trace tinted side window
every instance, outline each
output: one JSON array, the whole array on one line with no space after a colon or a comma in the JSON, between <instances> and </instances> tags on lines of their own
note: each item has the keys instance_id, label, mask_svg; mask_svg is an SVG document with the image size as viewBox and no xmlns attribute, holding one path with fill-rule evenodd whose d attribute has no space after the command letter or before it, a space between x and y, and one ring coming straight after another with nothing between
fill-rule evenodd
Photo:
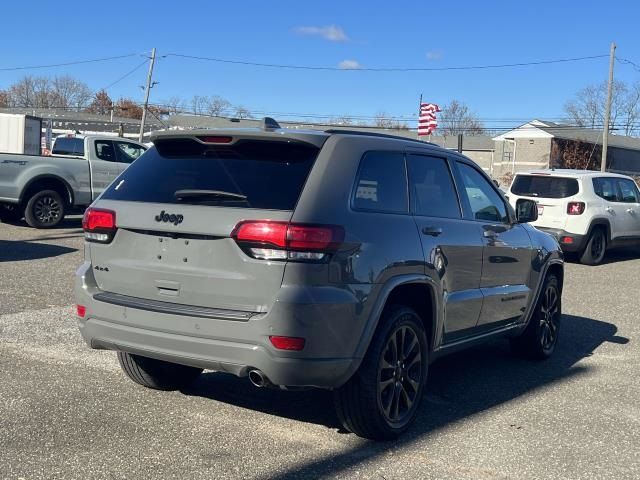
<instances>
[{"instance_id":1,"label":"tinted side window","mask_svg":"<svg viewBox=\"0 0 640 480\"><path fill-rule=\"evenodd\" d=\"M118 159L117 161L123 163L131 163L146 151L146 149L138 145L132 143L126 142L121 142L117 141L113 143L115 143L116 151Z\"/></svg>"},{"instance_id":2,"label":"tinted side window","mask_svg":"<svg viewBox=\"0 0 640 480\"><path fill-rule=\"evenodd\" d=\"M407 188L403 153L389 152L368 152L361 160L352 204L354 209L394 213L408 213Z\"/></svg>"},{"instance_id":3,"label":"tinted side window","mask_svg":"<svg viewBox=\"0 0 640 480\"><path fill-rule=\"evenodd\" d=\"M611 178L593 178L593 185L595 193L600 197L608 201L614 202L619 201L617 193L617 189L615 179Z\"/></svg>"},{"instance_id":4,"label":"tinted side window","mask_svg":"<svg viewBox=\"0 0 640 480\"><path fill-rule=\"evenodd\" d=\"M473 218L477 220L506 223L508 219L506 208L503 200L488 181L477 170L466 164L458 162L458 167L460 171L465 190L472 212Z\"/></svg>"},{"instance_id":5,"label":"tinted side window","mask_svg":"<svg viewBox=\"0 0 640 480\"><path fill-rule=\"evenodd\" d=\"M617 182L619 186L621 195L621 201L627 203L639 203L638 193L636 185L632 180L622 179L618 179Z\"/></svg>"},{"instance_id":6,"label":"tinted side window","mask_svg":"<svg viewBox=\"0 0 640 480\"><path fill-rule=\"evenodd\" d=\"M52 155L63 155L84 156L84 138L63 137L59 137L55 139L55 140L52 152Z\"/></svg>"},{"instance_id":7,"label":"tinted side window","mask_svg":"<svg viewBox=\"0 0 640 480\"><path fill-rule=\"evenodd\" d=\"M95 142L96 155L99 160L109 161L116 162L116 155L112 141L107 141L99 140Z\"/></svg>"},{"instance_id":8,"label":"tinted side window","mask_svg":"<svg viewBox=\"0 0 640 480\"><path fill-rule=\"evenodd\" d=\"M407 156L407 164L409 175L409 184L412 212L417 215L450 218L460 218L460 208L452 179L447 164L444 159L412 154Z\"/></svg>"}]
</instances>

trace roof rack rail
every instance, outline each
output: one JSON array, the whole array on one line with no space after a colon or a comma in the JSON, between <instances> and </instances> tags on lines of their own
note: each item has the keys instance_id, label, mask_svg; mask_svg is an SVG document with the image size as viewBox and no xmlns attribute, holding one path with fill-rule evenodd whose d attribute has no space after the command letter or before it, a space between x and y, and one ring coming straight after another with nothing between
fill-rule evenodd
<instances>
[{"instance_id":1,"label":"roof rack rail","mask_svg":"<svg viewBox=\"0 0 640 480\"><path fill-rule=\"evenodd\" d=\"M425 145L439 146L432 142L427 142L402 136L382 133L376 132L369 132L361 130L339 129L329 129L324 131L325 133L334 134L345 134L352 135L369 136L401 140L419 143L420 145Z\"/></svg>"}]
</instances>

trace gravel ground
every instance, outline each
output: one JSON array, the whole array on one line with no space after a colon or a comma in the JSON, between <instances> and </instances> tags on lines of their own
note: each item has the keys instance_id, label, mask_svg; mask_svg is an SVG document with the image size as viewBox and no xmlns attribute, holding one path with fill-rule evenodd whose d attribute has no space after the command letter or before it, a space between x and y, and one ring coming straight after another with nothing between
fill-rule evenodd
<instances>
[{"instance_id":1,"label":"gravel ground","mask_svg":"<svg viewBox=\"0 0 640 480\"><path fill-rule=\"evenodd\" d=\"M640 478L640 362L638 312L640 305L640 254L636 251L617 252L606 265L595 267L567 264L562 335L557 353L549 362L532 363L511 357L506 342L497 342L440 360L431 367L428 393L415 428L396 442L375 444L340 430L327 391L284 392L253 388L248 381L217 373L206 373L188 390L181 392L157 392L137 386L120 373L114 352L92 351L83 344L75 324L72 286L74 272L83 257L80 223L77 217L56 230L38 231L25 226L0 224L0 478L261 478L323 478L600 479Z\"/></svg>"}]
</instances>

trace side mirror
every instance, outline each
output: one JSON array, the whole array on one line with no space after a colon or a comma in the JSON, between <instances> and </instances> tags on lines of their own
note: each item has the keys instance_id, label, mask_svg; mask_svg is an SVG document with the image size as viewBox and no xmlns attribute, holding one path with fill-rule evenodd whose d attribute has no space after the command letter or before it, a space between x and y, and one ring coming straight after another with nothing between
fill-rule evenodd
<instances>
[{"instance_id":1,"label":"side mirror","mask_svg":"<svg viewBox=\"0 0 640 480\"><path fill-rule=\"evenodd\" d=\"M538 209L537 204L535 201L527 199L518 199L516 203L516 216L518 223L528 223L536 221L538 218Z\"/></svg>"}]
</instances>

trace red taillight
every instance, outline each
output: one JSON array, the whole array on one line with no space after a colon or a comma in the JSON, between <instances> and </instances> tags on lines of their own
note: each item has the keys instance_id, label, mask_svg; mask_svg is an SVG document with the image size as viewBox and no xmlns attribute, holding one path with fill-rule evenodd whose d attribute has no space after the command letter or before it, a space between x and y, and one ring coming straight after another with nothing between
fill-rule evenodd
<instances>
[{"instance_id":1,"label":"red taillight","mask_svg":"<svg viewBox=\"0 0 640 480\"><path fill-rule=\"evenodd\" d=\"M573 244L573 237L568 236L564 236L560 238L560 243L567 244Z\"/></svg>"},{"instance_id":2,"label":"red taillight","mask_svg":"<svg viewBox=\"0 0 640 480\"><path fill-rule=\"evenodd\" d=\"M250 221L248 222L243 222L237 225L232 235L238 242L244 242L265 244L283 248L286 247L287 233L288 224L281 222L259 221Z\"/></svg>"},{"instance_id":3,"label":"red taillight","mask_svg":"<svg viewBox=\"0 0 640 480\"><path fill-rule=\"evenodd\" d=\"M92 208L88 208L85 212L82 224L86 240L96 242L107 243L111 241L116 230L116 212L109 210Z\"/></svg>"},{"instance_id":4,"label":"red taillight","mask_svg":"<svg viewBox=\"0 0 640 480\"><path fill-rule=\"evenodd\" d=\"M276 336L269 336L270 341L275 348L281 350L300 351L304 348L305 344L305 339L298 337Z\"/></svg>"},{"instance_id":5,"label":"red taillight","mask_svg":"<svg viewBox=\"0 0 640 480\"><path fill-rule=\"evenodd\" d=\"M323 260L327 253L335 251L344 239L344 228L330 225L311 225L272 221L244 221L237 225L231 235L242 248L254 258L274 260L291 260L314 261Z\"/></svg>"},{"instance_id":6,"label":"red taillight","mask_svg":"<svg viewBox=\"0 0 640 480\"><path fill-rule=\"evenodd\" d=\"M583 202L569 202L567 206L567 214L572 215L581 215L585 210L585 203Z\"/></svg>"},{"instance_id":7,"label":"red taillight","mask_svg":"<svg viewBox=\"0 0 640 480\"><path fill-rule=\"evenodd\" d=\"M77 305L77 316L81 318L84 318L86 314L86 307L82 305Z\"/></svg>"},{"instance_id":8,"label":"red taillight","mask_svg":"<svg viewBox=\"0 0 640 480\"><path fill-rule=\"evenodd\" d=\"M226 144L231 143L233 139L232 138L231 136L199 136L198 139L205 143L214 144Z\"/></svg>"}]
</instances>

